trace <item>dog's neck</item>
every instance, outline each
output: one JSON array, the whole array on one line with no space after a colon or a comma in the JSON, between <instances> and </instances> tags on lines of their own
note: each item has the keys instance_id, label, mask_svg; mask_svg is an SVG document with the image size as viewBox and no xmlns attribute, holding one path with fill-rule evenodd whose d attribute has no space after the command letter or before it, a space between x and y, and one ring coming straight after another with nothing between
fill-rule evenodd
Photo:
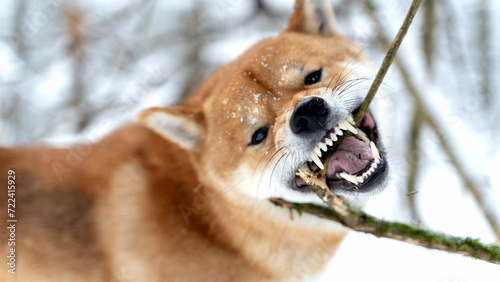
<instances>
[{"instance_id":1,"label":"dog's neck","mask_svg":"<svg viewBox=\"0 0 500 282\"><path fill-rule=\"evenodd\" d=\"M214 198L212 210L226 236L228 244L233 248L237 248L249 262L275 278L294 277L303 277L315 274L323 269L331 258L348 230L339 224L307 214L299 215L297 210L279 207L264 199L242 200L249 197L238 195L236 191L230 191L220 197Z\"/></svg>"}]
</instances>

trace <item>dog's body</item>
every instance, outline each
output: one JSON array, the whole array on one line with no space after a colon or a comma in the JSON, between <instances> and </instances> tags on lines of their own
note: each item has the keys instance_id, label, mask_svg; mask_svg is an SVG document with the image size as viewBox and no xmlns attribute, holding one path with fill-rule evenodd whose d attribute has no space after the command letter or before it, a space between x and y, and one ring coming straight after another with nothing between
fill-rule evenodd
<instances>
[{"instance_id":1,"label":"dog's body","mask_svg":"<svg viewBox=\"0 0 500 282\"><path fill-rule=\"evenodd\" d=\"M98 143L85 148L89 153L74 170L65 172L55 167L63 165L71 169L70 159L79 151L77 147L68 149L24 148L0 151L2 158L16 174L16 216L17 220L16 255L18 264L15 276L3 270L1 281L81 281L164 281L165 276L170 281L197 281L203 278L209 281L259 281L292 273L309 257L312 263L304 272L315 273L330 256L346 230L330 233L296 229L287 222L270 218L270 209L277 209L269 203L233 203L208 187L199 187L199 181L186 153L151 131L139 125L130 125L122 128ZM2 251L7 255L10 248L6 241L8 232L2 232ZM279 209L273 212L288 219L290 215L287 210ZM55 171L59 172L63 182L58 181ZM6 192L0 199L7 203ZM0 219L6 223L5 212ZM290 239L284 235L294 232ZM276 262L269 266L269 260ZM309 225L317 224L318 219Z\"/></svg>"},{"instance_id":2,"label":"dog's body","mask_svg":"<svg viewBox=\"0 0 500 282\"><path fill-rule=\"evenodd\" d=\"M77 146L69 149L29 148L0 149L1 183L7 183L7 170L15 172L16 246L8 246L9 232L0 232L0 245L5 255L15 248L16 264L15 275L4 271L0 272L0 281L281 281L295 278L302 279L317 274L333 254L347 231L339 224L274 206L266 198L279 197L298 202L320 202L295 176L295 171L306 163L312 169L321 165L311 153L332 141L334 128L345 130L347 118L359 105L365 93L350 91L369 68L356 46L338 34L331 9L321 0L298 0L286 31L279 36L260 42L235 61L221 68L208 79L192 97L179 106L149 109L140 114L138 124L124 126L97 143ZM328 160L324 159L331 189L342 192L370 190L382 185L387 168L385 159L367 145L370 139L379 146L377 129L371 115L367 115L356 138L344 141ZM0 194L0 201L5 205L9 198L6 191ZM1 222L7 222L7 212L0 215Z\"/></svg>"}]
</instances>

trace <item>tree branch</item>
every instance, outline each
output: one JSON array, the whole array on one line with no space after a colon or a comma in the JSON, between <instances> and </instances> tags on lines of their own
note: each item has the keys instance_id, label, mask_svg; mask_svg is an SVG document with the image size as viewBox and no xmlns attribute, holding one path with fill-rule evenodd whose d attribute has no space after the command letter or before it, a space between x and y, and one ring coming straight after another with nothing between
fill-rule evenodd
<instances>
[{"instance_id":1,"label":"tree branch","mask_svg":"<svg viewBox=\"0 0 500 282\"><path fill-rule=\"evenodd\" d=\"M442 234L417 228L413 226L396 222L390 222L378 219L363 212L352 209L346 203L342 202L341 210L343 214L337 212L336 210L325 207L312 204L300 204L292 203L279 199L271 199L272 202L278 205L315 215L319 217L338 222L354 230L374 235L378 237L383 237L397 240L431 249L441 250L466 256L472 257L500 265L500 247L493 244L483 244L476 239L455 237ZM341 197L333 195L337 205L341 203Z\"/></svg>"}]
</instances>

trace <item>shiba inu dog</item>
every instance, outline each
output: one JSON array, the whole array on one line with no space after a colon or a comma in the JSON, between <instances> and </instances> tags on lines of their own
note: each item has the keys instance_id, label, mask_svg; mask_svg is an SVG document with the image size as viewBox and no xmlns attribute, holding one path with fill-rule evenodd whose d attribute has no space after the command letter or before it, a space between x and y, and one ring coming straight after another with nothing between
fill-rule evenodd
<instances>
[{"instance_id":1,"label":"shiba inu dog","mask_svg":"<svg viewBox=\"0 0 500 282\"><path fill-rule=\"evenodd\" d=\"M126 125L98 142L60 149L42 147L0 148L0 182L10 187L0 194L3 210L0 219L14 226L0 232L0 242L6 263L0 275L0 281L283 281L307 279L320 272L334 253L348 230L336 223L273 205L268 198L283 198L289 201L322 203L295 174L304 164L311 169L326 169L329 187L336 193L360 193L381 189L384 185L388 169L374 110L366 114L358 129L353 126L352 118L366 94L374 73L359 47L338 33L332 9L326 0L297 0L286 30L276 37L262 40L232 62L223 66L208 78L192 96L180 105L147 109L138 115L138 124ZM326 154L347 130L354 135L343 140L328 160ZM7 214L7 203L16 204L9 207L14 216Z\"/></svg>"}]
</instances>

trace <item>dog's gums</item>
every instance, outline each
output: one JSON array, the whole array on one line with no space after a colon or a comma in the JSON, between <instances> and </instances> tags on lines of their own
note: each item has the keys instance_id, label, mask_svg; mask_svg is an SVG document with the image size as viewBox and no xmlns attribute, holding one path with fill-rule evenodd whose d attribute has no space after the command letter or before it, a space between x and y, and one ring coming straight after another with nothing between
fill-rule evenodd
<instances>
[{"instance_id":1,"label":"dog's gums","mask_svg":"<svg viewBox=\"0 0 500 282\"><path fill-rule=\"evenodd\" d=\"M358 127L355 129L355 123L352 115L341 121L331 129L327 131L322 139L313 150L305 163L299 170L316 172L325 170L326 180L330 190L341 189L348 191L367 192L383 177L388 168L386 159L377 146L379 142L377 127L374 118L370 113L366 113ZM309 190L306 183L297 175L295 181L298 188L304 190ZM352 136L342 138L348 131Z\"/></svg>"}]
</instances>

